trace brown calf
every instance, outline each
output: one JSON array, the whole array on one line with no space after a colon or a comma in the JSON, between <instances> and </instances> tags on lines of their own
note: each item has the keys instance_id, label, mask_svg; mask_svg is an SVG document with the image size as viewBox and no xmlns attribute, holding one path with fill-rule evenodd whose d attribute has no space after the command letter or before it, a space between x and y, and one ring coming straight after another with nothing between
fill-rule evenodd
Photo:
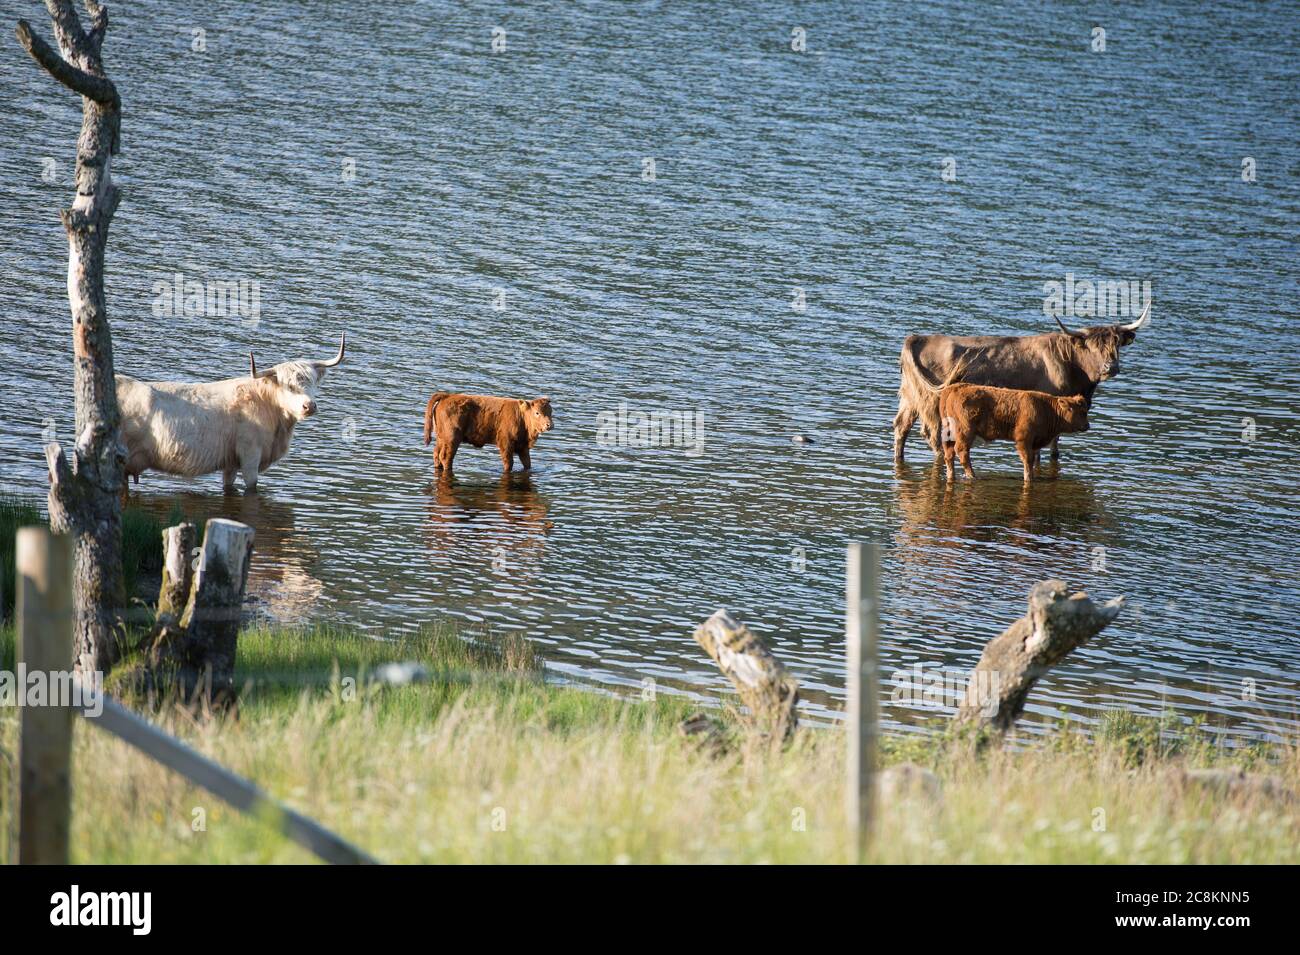
<instances>
[{"instance_id":1,"label":"brown calf","mask_svg":"<svg viewBox=\"0 0 1300 955\"><path fill-rule=\"evenodd\" d=\"M948 480L954 480L954 456L960 460L967 479L974 479L969 450L974 439L1014 441L1023 464L1025 482L1031 482L1038 452L1061 434L1087 431L1089 426L1087 416L1089 401L1086 395L1056 396L1043 392L1009 389L962 382L944 385L939 395L939 410L942 427L942 444Z\"/></svg>"},{"instance_id":2,"label":"brown calf","mask_svg":"<svg viewBox=\"0 0 1300 955\"><path fill-rule=\"evenodd\" d=\"M436 431L437 443L434 455L435 471L444 470L450 473L457 448L464 442L478 448L491 444L498 448L505 472L511 472L515 454L525 470L531 469L530 450L540 434L551 429L553 422L550 398L540 397L530 401L490 396L437 392L429 400L425 410L424 439L427 446Z\"/></svg>"}]
</instances>

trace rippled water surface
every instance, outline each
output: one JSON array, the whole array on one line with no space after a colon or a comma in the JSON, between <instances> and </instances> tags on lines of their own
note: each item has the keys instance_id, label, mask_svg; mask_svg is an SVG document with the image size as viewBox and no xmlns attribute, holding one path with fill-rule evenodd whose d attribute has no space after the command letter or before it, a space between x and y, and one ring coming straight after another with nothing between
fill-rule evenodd
<instances>
[{"instance_id":1,"label":"rippled water surface","mask_svg":"<svg viewBox=\"0 0 1300 955\"><path fill-rule=\"evenodd\" d=\"M1175 706L1233 734L1294 734L1300 705L1296 470L1300 452L1297 226L1300 222L1300 20L1291 4L1165 4L1107 8L1099 22L1074 4L541 4L205 4L199 16L157 1L117 5L105 53L123 99L123 149L114 171L125 192L110 237L108 292L118 370L142 378L210 379L244 374L250 348L262 362L328 355L345 328L350 352L257 497L222 497L218 475L188 483L147 474L134 497L157 513L229 514L256 526L255 604L279 620L333 619L381 631L445 619L537 638L556 671L605 685L713 692L722 682L690 637L693 626L721 605L748 621L799 675L813 713L831 715L843 690L843 546L856 538L884 543L883 668L968 668L1044 577L1130 600L1121 618L1030 697L1034 713ZM1064 440L1062 465L1026 492L1009 445L976 450L977 484L947 488L918 442L898 472L889 453L900 344L910 331L1017 334L1048 330L1043 284L1066 277L1152 281L1155 317L1098 394L1089 434ZM43 494L42 423L68 438L72 421L64 242L55 212L68 203L79 104L24 58L6 22L0 50L0 330L0 487ZM557 427L537 444L533 474L502 480L493 450L462 449L454 483L435 483L420 433L423 402L435 388L554 399ZM261 318L154 316L155 284L185 278L258 281ZM701 414L702 449L603 446L596 417L621 405ZM929 714L891 702L895 725L917 725ZM793 27L807 29L807 53L790 50ZM1106 52L1088 49L1096 24L1107 29ZM492 53L492 28L505 28L506 50Z\"/></svg>"}]
</instances>

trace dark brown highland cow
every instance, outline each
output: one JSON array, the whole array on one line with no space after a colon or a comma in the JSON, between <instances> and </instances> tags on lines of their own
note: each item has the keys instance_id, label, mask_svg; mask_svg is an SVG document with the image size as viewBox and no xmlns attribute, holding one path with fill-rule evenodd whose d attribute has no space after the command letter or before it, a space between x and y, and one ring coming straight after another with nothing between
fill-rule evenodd
<instances>
[{"instance_id":1,"label":"dark brown highland cow","mask_svg":"<svg viewBox=\"0 0 1300 955\"><path fill-rule=\"evenodd\" d=\"M911 335L905 340L900 357L901 372L899 409L894 422L894 455L896 463L902 463L907 435L918 419L937 460L941 454L936 384L950 377L951 368L964 359L968 365L961 379L970 383L1004 388L1025 389L1056 395L1086 395L1091 399L1099 383L1120 374L1120 349L1136 340L1136 333L1149 322L1151 307L1149 301L1138 319L1130 324L1101 326L1070 330L1057 319L1061 332L1028 336L979 336Z\"/></svg>"},{"instance_id":2,"label":"dark brown highland cow","mask_svg":"<svg viewBox=\"0 0 1300 955\"><path fill-rule=\"evenodd\" d=\"M490 444L498 447L504 472L511 472L515 454L525 470L531 468L530 451L539 435L551 429L553 422L550 398L544 397L527 400L444 392L437 392L427 402L424 424L424 439L427 446L436 432L437 442L434 454L435 471L450 472L459 446L464 443L479 448Z\"/></svg>"}]
</instances>

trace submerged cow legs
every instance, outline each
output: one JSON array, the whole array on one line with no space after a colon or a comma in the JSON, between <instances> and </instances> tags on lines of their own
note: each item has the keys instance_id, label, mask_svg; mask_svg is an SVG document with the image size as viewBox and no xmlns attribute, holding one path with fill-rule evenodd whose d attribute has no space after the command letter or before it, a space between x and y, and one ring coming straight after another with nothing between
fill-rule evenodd
<instances>
[{"instance_id":1,"label":"submerged cow legs","mask_svg":"<svg viewBox=\"0 0 1300 955\"><path fill-rule=\"evenodd\" d=\"M1038 453L1028 444L1020 442L1017 445L1017 451L1022 461L1024 480L1025 483L1031 483L1034 478L1034 468L1037 462Z\"/></svg>"},{"instance_id":2,"label":"submerged cow legs","mask_svg":"<svg viewBox=\"0 0 1300 955\"><path fill-rule=\"evenodd\" d=\"M261 457L260 449L253 449L241 458L240 467L244 482L246 492L255 492L257 487Z\"/></svg>"},{"instance_id":3,"label":"submerged cow legs","mask_svg":"<svg viewBox=\"0 0 1300 955\"><path fill-rule=\"evenodd\" d=\"M900 398L899 408L893 423L894 437L894 459L896 463L903 463L905 444L909 433L917 419L918 413L907 400Z\"/></svg>"}]
</instances>

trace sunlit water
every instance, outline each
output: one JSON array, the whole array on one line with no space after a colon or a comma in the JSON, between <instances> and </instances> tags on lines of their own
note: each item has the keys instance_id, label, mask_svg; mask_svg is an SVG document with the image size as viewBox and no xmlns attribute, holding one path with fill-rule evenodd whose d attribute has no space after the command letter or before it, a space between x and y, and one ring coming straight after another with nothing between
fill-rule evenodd
<instances>
[{"instance_id":1,"label":"sunlit water","mask_svg":"<svg viewBox=\"0 0 1300 955\"><path fill-rule=\"evenodd\" d=\"M1245 3L1108 8L1100 22L1073 5L750 5L566 3L515 9L469 4L249 4L218 1L196 16L161 1L118 5L105 51L123 100L122 203L111 231L108 290L118 370L143 378L209 379L244 374L250 348L264 365L290 357L327 358L346 327L349 358L326 379L318 416L298 428L290 456L265 474L260 496L223 498L217 476L189 483L146 474L135 500L165 516L177 500L191 516L229 514L257 527L252 606L281 621L337 620L379 632L447 620L536 638L556 673L615 688L714 693L723 683L690 634L718 606L749 622L799 676L810 714L831 716L843 694L843 547L860 538L884 544L883 670L971 667L984 643L1021 612L1032 583L1050 577L1130 602L1118 621L1039 686L1029 707L1041 719L1064 707L1085 720L1110 707L1201 713L1230 735L1294 734L1300 705L1296 470L1300 463L1297 247L1300 20L1292 8ZM1010 446L977 449L978 484L947 488L918 440L898 474L889 454L900 343L907 332L1024 333L1048 330L1043 285L1066 276L1153 282L1154 319L1098 394L1090 433L1063 441L1062 466L1026 492ZM9 42L0 44L0 329L0 487L43 494L42 428L71 437L70 364L60 208L68 203L79 105ZM535 472L502 482L495 452L462 448L454 484L435 484L420 433L424 399L436 388L554 399L557 426L534 449ZM609 447L598 442L597 416L622 404L702 415L702 449ZM155 317L156 282L256 279L261 317ZM885 714L897 728L940 718L891 700ZM1092 26L1107 29L1106 52L1090 51ZM807 30L807 53L791 51L792 28Z\"/></svg>"}]
</instances>

